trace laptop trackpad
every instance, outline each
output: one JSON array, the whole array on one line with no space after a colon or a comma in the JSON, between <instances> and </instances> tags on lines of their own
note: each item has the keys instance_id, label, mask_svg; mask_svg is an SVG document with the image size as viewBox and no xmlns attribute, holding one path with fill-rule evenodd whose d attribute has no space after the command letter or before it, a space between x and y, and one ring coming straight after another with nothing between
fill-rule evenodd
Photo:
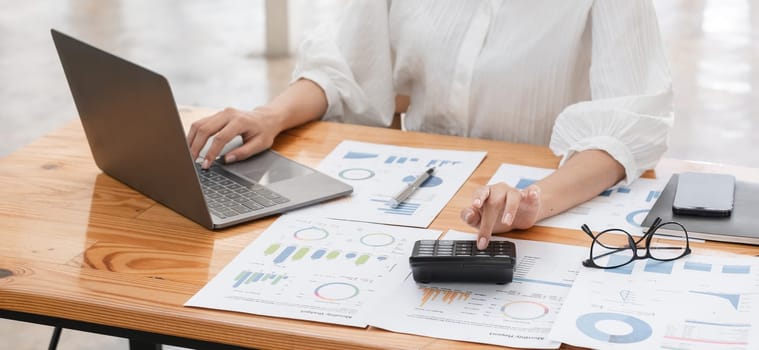
<instances>
[{"instance_id":1,"label":"laptop trackpad","mask_svg":"<svg viewBox=\"0 0 759 350\"><path fill-rule=\"evenodd\" d=\"M308 168L282 156L277 153L270 150L266 150L244 161L230 164L223 165L224 168L251 181L256 182L264 186L270 184L297 177L308 175L314 173L313 169Z\"/></svg>"}]
</instances>

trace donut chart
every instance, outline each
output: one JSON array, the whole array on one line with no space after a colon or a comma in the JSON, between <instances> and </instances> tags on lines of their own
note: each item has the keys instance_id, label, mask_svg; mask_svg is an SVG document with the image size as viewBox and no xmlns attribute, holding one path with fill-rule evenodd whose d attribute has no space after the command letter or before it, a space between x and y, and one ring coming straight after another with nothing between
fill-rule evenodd
<instances>
[{"instance_id":1,"label":"donut chart","mask_svg":"<svg viewBox=\"0 0 759 350\"><path fill-rule=\"evenodd\" d=\"M653 332L652 327L646 322L633 316L623 314L607 312L598 312L594 313L587 313L577 318L576 323L577 328L584 334L593 339L609 343L620 344L628 344L642 341L650 337Z\"/></svg>"}]
</instances>

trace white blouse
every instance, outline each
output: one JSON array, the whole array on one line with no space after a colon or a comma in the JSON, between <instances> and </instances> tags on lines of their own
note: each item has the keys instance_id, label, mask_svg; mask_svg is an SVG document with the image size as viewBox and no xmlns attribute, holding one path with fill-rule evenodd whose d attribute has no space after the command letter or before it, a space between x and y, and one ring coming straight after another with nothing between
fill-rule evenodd
<instances>
[{"instance_id":1,"label":"white blouse","mask_svg":"<svg viewBox=\"0 0 759 350\"><path fill-rule=\"evenodd\" d=\"M533 0L529 1L473 0L354 0L336 31L324 27L302 42L293 79L311 79L325 91L329 107L323 119L377 126L389 126L393 119L396 95L409 95L411 101L404 118L404 129L534 144L548 144L554 153L563 157L562 163L576 152L591 149L604 150L625 167L627 183L636 179L647 169L653 168L667 148L668 132L673 122L671 81L652 0Z\"/></svg>"}]
</instances>

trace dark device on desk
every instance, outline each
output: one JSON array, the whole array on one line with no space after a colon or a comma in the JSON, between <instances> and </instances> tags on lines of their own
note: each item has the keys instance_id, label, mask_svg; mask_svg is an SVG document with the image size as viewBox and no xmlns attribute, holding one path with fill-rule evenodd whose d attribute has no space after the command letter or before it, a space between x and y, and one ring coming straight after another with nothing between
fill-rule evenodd
<instances>
[{"instance_id":1,"label":"dark device on desk","mask_svg":"<svg viewBox=\"0 0 759 350\"><path fill-rule=\"evenodd\" d=\"M409 260L414 280L421 283L438 282L474 282L504 284L512 281L515 264L516 250L514 242L499 240L492 240L484 251L477 249L475 240L418 240L415 244Z\"/></svg>"},{"instance_id":2,"label":"dark device on desk","mask_svg":"<svg viewBox=\"0 0 759 350\"><path fill-rule=\"evenodd\" d=\"M725 217L730 216L733 209L734 200L735 180L734 176L725 174L687 172L679 174L677 188L672 206L673 212L678 215L689 215L719 217Z\"/></svg>"},{"instance_id":3,"label":"dark device on desk","mask_svg":"<svg viewBox=\"0 0 759 350\"><path fill-rule=\"evenodd\" d=\"M279 213L352 193L352 187L323 173L287 158L271 150L266 150L243 161L227 164L217 161L207 170L202 170L192 158L185 136L179 113L168 82L163 76L59 32L50 30L96 164L103 172L186 217L210 229L217 229Z\"/></svg>"}]
</instances>

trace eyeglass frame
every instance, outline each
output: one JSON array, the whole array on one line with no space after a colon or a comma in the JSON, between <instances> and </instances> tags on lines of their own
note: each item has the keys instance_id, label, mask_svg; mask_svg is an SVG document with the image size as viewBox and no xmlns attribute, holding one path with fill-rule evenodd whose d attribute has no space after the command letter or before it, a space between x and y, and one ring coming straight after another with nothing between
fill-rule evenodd
<instances>
[{"instance_id":1,"label":"eyeglass frame","mask_svg":"<svg viewBox=\"0 0 759 350\"><path fill-rule=\"evenodd\" d=\"M582 266L603 269L610 269L622 267L635 261L649 258L658 261L673 261L679 259L688 255L692 252L689 245L689 238L687 230L682 224L674 221L662 222L661 218L657 217L647 231L637 240L628 232L622 229L616 228L607 229L600 232L594 236L589 227L585 223L581 227L582 231L592 238L590 249L590 257L582 262ZM671 224L679 226L683 231L685 235L685 248L682 254L676 257L663 259L652 256L650 252L652 248L651 242L657 230L663 226ZM598 244L606 248L612 250L596 257L593 257L593 248L598 240L596 239L607 232L623 232L628 237L628 247L612 248L607 247L599 242ZM603 257L626 249L632 249L632 254L629 261L615 266L601 266L595 263L594 259ZM638 245L645 239L646 254L642 256L638 256ZM655 249L660 248L665 249L673 247L652 247Z\"/></svg>"}]
</instances>

